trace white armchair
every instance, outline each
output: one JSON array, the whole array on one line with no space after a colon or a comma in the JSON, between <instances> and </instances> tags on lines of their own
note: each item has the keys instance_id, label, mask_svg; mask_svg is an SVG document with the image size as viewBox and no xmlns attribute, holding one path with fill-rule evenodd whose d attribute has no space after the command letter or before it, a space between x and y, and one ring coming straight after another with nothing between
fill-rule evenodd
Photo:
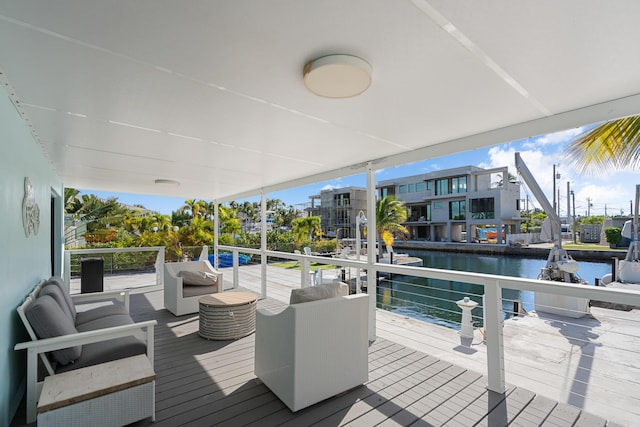
<instances>
[{"instance_id":1,"label":"white armchair","mask_svg":"<svg viewBox=\"0 0 640 427\"><path fill-rule=\"evenodd\" d=\"M255 374L274 394L294 412L362 384L368 380L368 312L369 306L367 294L356 294L290 305L282 313L272 314L263 310L257 310L255 341Z\"/></svg>"},{"instance_id":2,"label":"white armchair","mask_svg":"<svg viewBox=\"0 0 640 427\"><path fill-rule=\"evenodd\" d=\"M195 261L170 263L164 263L164 302L165 308L177 316L199 312L199 299L204 295L220 292L223 290L223 274L214 269L208 260ZM217 278L215 284L203 285L204 284L192 285L185 282L185 278L181 277L181 272L196 272L207 273Z\"/></svg>"}]
</instances>

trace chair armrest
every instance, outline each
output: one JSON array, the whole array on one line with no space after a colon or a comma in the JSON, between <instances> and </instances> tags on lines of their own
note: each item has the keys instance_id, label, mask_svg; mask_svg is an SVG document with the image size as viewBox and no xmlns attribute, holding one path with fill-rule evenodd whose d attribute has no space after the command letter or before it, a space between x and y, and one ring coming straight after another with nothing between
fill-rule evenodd
<instances>
[{"instance_id":1,"label":"chair armrest","mask_svg":"<svg viewBox=\"0 0 640 427\"><path fill-rule=\"evenodd\" d=\"M14 350L21 350L25 349L34 351L37 353L49 352L70 347L104 341L127 336L139 336L143 329L148 329L151 333L158 321L150 320L131 324L112 327L49 338L19 343L14 346Z\"/></svg>"},{"instance_id":2,"label":"chair armrest","mask_svg":"<svg viewBox=\"0 0 640 427\"><path fill-rule=\"evenodd\" d=\"M130 302L130 290L114 290L112 291L99 292L93 293L79 294L75 294L71 295L72 300L76 305L79 303L95 302L108 300L115 299L121 302L125 305L127 312L129 312Z\"/></svg>"}]
</instances>

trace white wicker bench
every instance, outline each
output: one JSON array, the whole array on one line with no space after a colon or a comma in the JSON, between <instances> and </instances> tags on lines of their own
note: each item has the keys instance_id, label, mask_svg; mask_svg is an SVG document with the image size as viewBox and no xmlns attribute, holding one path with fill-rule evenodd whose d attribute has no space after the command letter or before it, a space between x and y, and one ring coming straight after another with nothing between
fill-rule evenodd
<instances>
[{"instance_id":1,"label":"white wicker bench","mask_svg":"<svg viewBox=\"0 0 640 427\"><path fill-rule=\"evenodd\" d=\"M46 377L38 405L37 423L39 427L55 426L82 427L89 425L95 427L125 425L150 417L155 421L155 374L148 359L144 354L62 373Z\"/></svg>"}]
</instances>

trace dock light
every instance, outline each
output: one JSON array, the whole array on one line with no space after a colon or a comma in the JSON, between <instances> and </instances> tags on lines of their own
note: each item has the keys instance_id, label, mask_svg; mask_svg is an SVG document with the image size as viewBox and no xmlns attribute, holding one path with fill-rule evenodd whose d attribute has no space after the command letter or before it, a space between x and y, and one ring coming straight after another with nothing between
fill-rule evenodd
<instances>
[{"instance_id":1,"label":"dock light","mask_svg":"<svg viewBox=\"0 0 640 427\"><path fill-rule=\"evenodd\" d=\"M360 261L361 249L361 234L360 229L361 225L365 225L367 223L367 219L363 211L360 211L356 217L356 244L357 260ZM356 282L355 280L356 293L361 293L360 284L360 269L358 268L356 272Z\"/></svg>"}]
</instances>

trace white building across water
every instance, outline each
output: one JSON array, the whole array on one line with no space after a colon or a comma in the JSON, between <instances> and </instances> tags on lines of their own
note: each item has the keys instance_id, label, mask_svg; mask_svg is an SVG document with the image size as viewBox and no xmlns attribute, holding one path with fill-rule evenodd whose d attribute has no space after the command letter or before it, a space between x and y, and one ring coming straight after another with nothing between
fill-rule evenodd
<instances>
[{"instance_id":1,"label":"white building across water","mask_svg":"<svg viewBox=\"0 0 640 427\"><path fill-rule=\"evenodd\" d=\"M462 167L382 181L376 186L381 197L392 195L408 206L408 217L405 225L409 231L409 239L414 240L469 242L494 241L499 244L505 242L506 234L520 233L520 184L510 182L507 167L484 169L474 166Z\"/></svg>"}]
</instances>

